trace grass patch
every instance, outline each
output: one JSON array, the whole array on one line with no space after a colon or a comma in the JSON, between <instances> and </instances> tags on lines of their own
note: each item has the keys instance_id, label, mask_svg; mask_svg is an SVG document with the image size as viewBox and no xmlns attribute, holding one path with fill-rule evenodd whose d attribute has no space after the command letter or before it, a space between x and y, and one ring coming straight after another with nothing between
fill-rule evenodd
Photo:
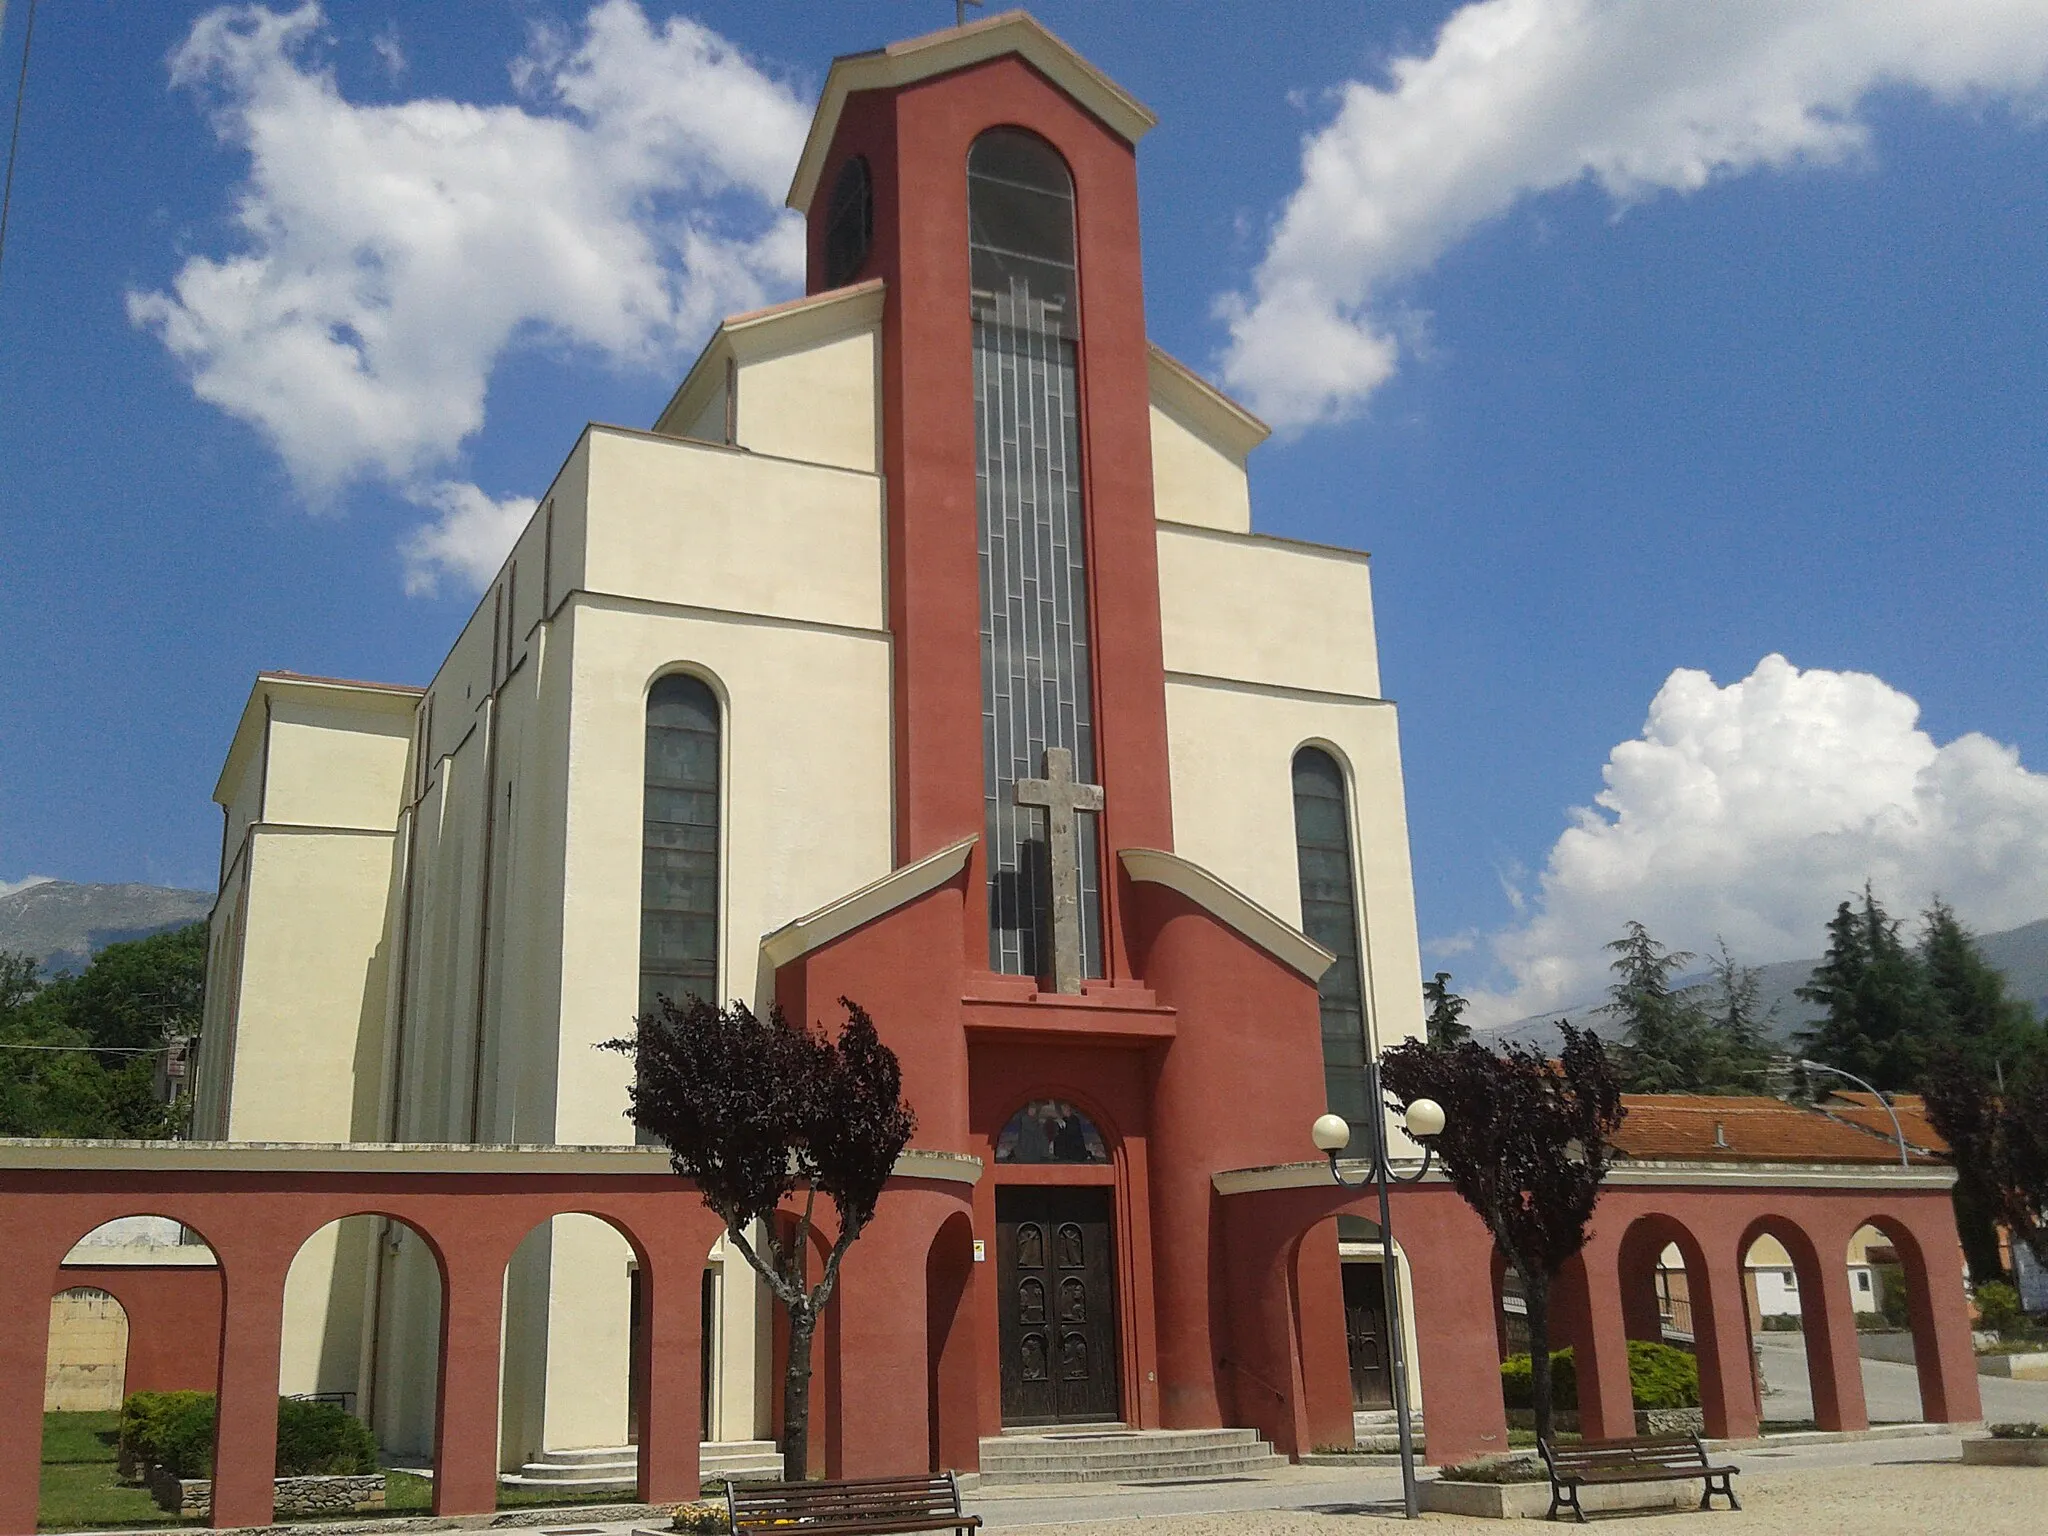
<instances>
[{"instance_id":1,"label":"grass patch","mask_svg":"<svg viewBox=\"0 0 2048 1536\"><path fill-rule=\"evenodd\" d=\"M45 1413L38 1522L41 1529L106 1528L124 1526L161 1526L179 1523L158 1507L145 1489L121 1484L115 1474L120 1415L115 1411L96 1412L57 1412Z\"/></svg>"}]
</instances>

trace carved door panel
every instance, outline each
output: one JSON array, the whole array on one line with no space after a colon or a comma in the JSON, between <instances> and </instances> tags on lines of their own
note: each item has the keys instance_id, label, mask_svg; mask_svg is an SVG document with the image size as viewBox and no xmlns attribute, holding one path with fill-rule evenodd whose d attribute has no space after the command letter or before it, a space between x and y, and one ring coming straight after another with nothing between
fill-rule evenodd
<instances>
[{"instance_id":1,"label":"carved door panel","mask_svg":"<svg viewBox=\"0 0 2048 1536\"><path fill-rule=\"evenodd\" d=\"M1354 1409L1376 1409L1392 1407L1391 1378L1387 1351L1385 1298L1379 1265L1345 1262L1342 1269L1346 1332Z\"/></svg>"},{"instance_id":2,"label":"carved door panel","mask_svg":"<svg viewBox=\"0 0 2048 1536\"><path fill-rule=\"evenodd\" d=\"M1120 1406L1111 1197L1107 1188L1023 1187L997 1190L997 1251L1003 1423L1014 1425L1117 1421Z\"/></svg>"}]
</instances>

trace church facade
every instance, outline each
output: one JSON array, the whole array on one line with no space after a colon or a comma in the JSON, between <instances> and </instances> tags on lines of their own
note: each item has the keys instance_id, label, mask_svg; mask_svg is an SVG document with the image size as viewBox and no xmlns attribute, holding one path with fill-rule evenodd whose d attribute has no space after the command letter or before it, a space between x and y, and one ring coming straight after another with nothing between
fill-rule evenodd
<instances>
[{"instance_id":1,"label":"church facade","mask_svg":"<svg viewBox=\"0 0 2048 1536\"><path fill-rule=\"evenodd\" d=\"M626 1062L597 1050L660 992L740 999L829 1022L842 992L867 1005L903 1061L922 1146L984 1159L972 1223L994 1270L1023 1285L1013 1233L1074 1212L1089 1236L1083 1395L1048 1388L1061 1345L1030 1328L987 1349L1004 1418L1156 1421L1173 1393L1174 1316L1204 1313L1210 1170L1299 1155L1327 1097L1356 1119L1365 1046L1419 1030L1416 946L1394 708L1378 685L1367 557L1254 533L1245 462L1266 428L1145 337L1134 151L1146 110L1020 16L836 64L790 197L809 222L809 295L723 324L651 431L587 428L447 659L425 690L268 674L258 681L219 783L227 823L194 1135L232 1140L628 1143ZM509 1338L543 1339L506 1457L626 1438L626 1334L627 1252L615 1234L561 1231L523 1251ZM339 1231L327 1262L295 1269L291 1338L306 1390L356 1390L375 1366L306 1327L382 1334L394 1364L423 1323L391 1244ZM737 1264L722 1291L724 1438L762 1431L758 1301ZM424 1403L379 1428L419 1444Z\"/></svg>"},{"instance_id":2,"label":"church facade","mask_svg":"<svg viewBox=\"0 0 2048 1536\"><path fill-rule=\"evenodd\" d=\"M847 1473L977 1464L979 1439L1006 1429L1255 1427L1285 1453L1351 1442L1353 1410L1387 1401L1389 1352L1376 1247L1308 1139L1326 1108L1363 1125L1365 1054L1421 1032L1420 975L1395 707L1380 689L1367 556L1254 532L1246 462L1267 429L1145 335L1136 151L1151 114L1028 17L1014 13L834 63L788 199L808 228L806 296L723 324L650 430L588 426L443 664L424 689L264 673L239 723L216 793L226 821L192 1135L213 1141L632 1148L626 1059L599 1050L659 995L741 999L830 1027L853 997L899 1055L918 1127L903 1179L853 1253L822 1346L820 1465ZM632 1439L640 1304L632 1246L596 1217L558 1215L532 1231L506 1272L499 1465ZM439 1279L430 1253L398 1219L355 1214L301 1248L285 1293L282 1389L352 1393L388 1448L432 1448ZM1504 1444L1485 1233L1440 1182L1401 1196L1411 1370L1435 1455ZM720 1242L705 1254L702 1431L710 1443L772 1435L779 1336L753 1276ZM1712 1370L1724 1426L1748 1355L1729 1326ZM1622 1310L1588 1305L1586 1328L1618 1341Z\"/></svg>"}]
</instances>

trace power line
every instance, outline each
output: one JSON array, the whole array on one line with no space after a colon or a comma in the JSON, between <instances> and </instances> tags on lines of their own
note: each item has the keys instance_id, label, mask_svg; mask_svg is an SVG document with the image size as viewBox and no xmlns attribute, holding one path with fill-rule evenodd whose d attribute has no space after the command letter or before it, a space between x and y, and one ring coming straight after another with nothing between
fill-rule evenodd
<instances>
[{"instance_id":1,"label":"power line","mask_svg":"<svg viewBox=\"0 0 2048 1536\"><path fill-rule=\"evenodd\" d=\"M30 0L22 51L22 55L4 185L0 192L0 262L4 262L4 253L8 218L11 207L11 193L18 148L26 83L38 0ZM0 20L4 20L4 0L0 0Z\"/></svg>"},{"instance_id":2,"label":"power line","mask_svg":"<svg viewBox=\"0 0 2048 1536\"><path fill-rule=\"evenodd\" d=\"M179 1047L175 1045L147 1048L121 1048L86 1045L49 1045L10 1043L0 1042L0 1050L48 1052L74 1052L101 1055L128 1055L143 1056L176 1051Z\"/></svg>"}]
</instances>

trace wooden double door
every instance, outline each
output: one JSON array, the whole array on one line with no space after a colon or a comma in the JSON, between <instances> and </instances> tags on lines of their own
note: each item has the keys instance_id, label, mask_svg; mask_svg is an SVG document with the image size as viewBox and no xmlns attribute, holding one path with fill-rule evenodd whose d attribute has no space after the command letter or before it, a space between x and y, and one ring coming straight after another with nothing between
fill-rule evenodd
<instances>
[{"instance_id":1,"label":"wooden double door","mask_svg":"<svg viewBox=\"0 0 2048 1536\"><path fill-rule=\"evenodd\" d=\"M1392 1385L1387 1346L1387 1318L1381 1265L1351 1262L1342 1264L1345 1323L1354 1409L1381 1409L1392 1407Z\"/></svg>"},{"instance_id":2,"label":"wooden double door","mask_svg":"<svg viewBox=\"0 0 2048 1536\"><path fill-rule=\"evenodd\" d=\"M996 1190L1002 1415L1005 1426L1117 1422L1120 1414L1112 1192L1104 1187L1017 1186Z\"/></svg>"}]
</instances>

